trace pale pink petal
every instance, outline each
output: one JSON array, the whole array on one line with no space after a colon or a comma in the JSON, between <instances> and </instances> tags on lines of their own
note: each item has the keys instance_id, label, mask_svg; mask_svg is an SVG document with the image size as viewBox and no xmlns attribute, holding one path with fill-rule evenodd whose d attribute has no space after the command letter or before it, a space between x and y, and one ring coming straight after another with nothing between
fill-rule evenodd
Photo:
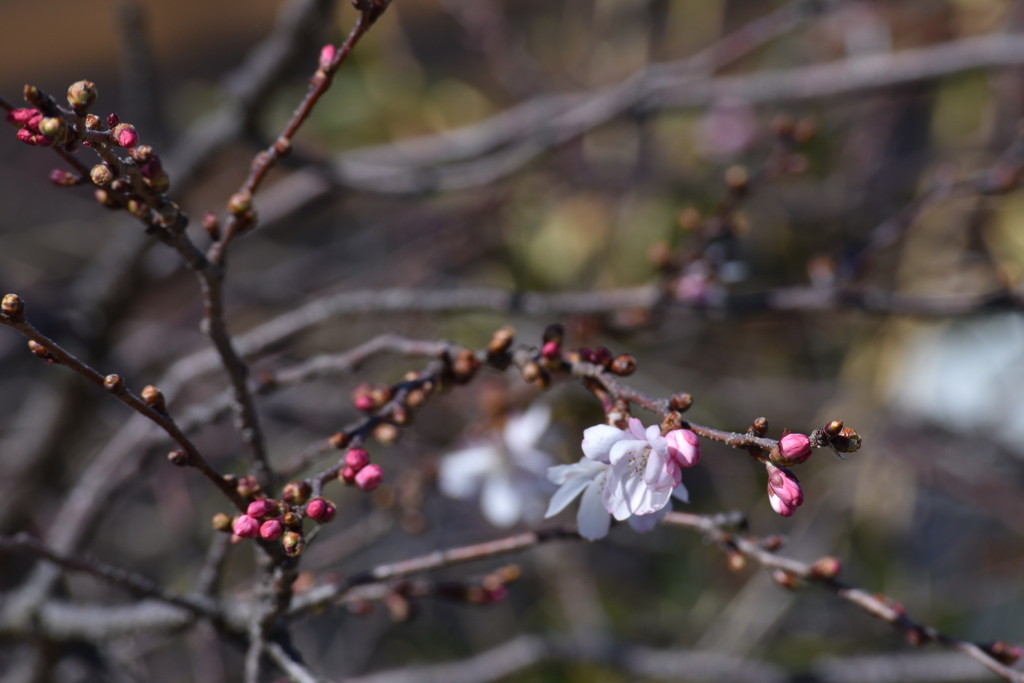
<instances>
[{"instance_id":1,"label":"pale pink petal","mask_svg":"<svg viewBox=\"0 0 1024 683\"><path fill-rule=\"evenodd\" d=\"M591 480L583 477L577 477L568 480L558 489L552 497L545 515L545 519L551 517L559 513L573 501L591 482Z\"/></svg>"},{"instance_id":2,"label":"pale pink petal","mask_svg":"<svg viewBox=\"0 0 1024 683\"><path fill-rule=\"evenodd\" d=\"M690 503L688 491L683 483L679 483L673 491L672 494L674 497L680 500L685 503Z\"/></svg>"},{"instance_id":3,"label":"pale pink petal","mask_svg":"<svg viewBox=\"0 0 1024 683\"><path fill-rule=\"evenodd\" d=\"M643 452L647 449L649 445L646 441L629 440L623 440L614 444L611 449L609 459L610 464L614 465L621 461L642 456Z\"/></svg>"},{"instance_id":4,"label":"pale pink petal","mask_svg":"<svg viewBox=\"0 0 1024 683\"><path fill-rule=\"evenodd\" d=\"M592 541L605 537L609 530L611 518L602 501L602 491L606 475L601 474L588 486L584 492L577 515L578 530L581 536Z\"/></svg>"},{"instance_id":5,"label":"pale pink petal","mask_svg":"<svg viewBox=\"0 0 1024 683\"><path fill-rule=\"evenodd\" d=\"M672 456L678 463L682 467L690 467L696 465L700 458L700 448L698 436L692 431L687 429L672 430L667 436L669 451Z\"/></svg>"},{"instance_id":6,"label":"pale pink petal","mask_svg":"<svg viewBox=\"0 0 1024 683\"><path fill-rule=\"evenodd\" d=\"M643 426L641 421L639 419L630 417L628 423L628 431L637 439L642 440L646 440L646 431Z\"/></svg>"},{"instance_id":7,"label":"pale pink petal","mask_svg":"<svg viewBox=\"0 0 1024 683\"><path fill-rule=\"evenodd\" d=\"M610 451L614 444L630 436L627 432L608 425L598 425L584 430L584 438L582 442L582 449L587 458L608 464Z\"/></svg>"},{"instance_id":8,"label":"pale pink petal","mask_svg":"<svg viewBox=\"0 0 1024 683\"><path fill-rule=\"evenodd\" d=\"M584 457L579 462L569 465L561 465L548 468L547 476L550 481L558 485L565 484L568 480L580 477L583 477L588 480L592 479L600 473L607 469L607 465L589 459Z\"/></svg>"}]
</instances>

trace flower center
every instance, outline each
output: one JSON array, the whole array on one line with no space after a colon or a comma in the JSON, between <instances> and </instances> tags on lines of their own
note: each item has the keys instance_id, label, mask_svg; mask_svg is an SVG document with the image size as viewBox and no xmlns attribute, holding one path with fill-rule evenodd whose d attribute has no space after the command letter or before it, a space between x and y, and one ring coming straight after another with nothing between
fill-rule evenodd
<instances>
[{"instance_id":1,"label":"flower center","mask_svg":"<svg viewBox=\"0 0 1024 683\"><path fill-rule=\"evenodd\" d=\"M629 479L636 475L642 476L646 469L651 450L651 446L646 446L641 453L634 456L631 456L628 462L628 467L630 468Z\"/></svg>"}]
</instances>

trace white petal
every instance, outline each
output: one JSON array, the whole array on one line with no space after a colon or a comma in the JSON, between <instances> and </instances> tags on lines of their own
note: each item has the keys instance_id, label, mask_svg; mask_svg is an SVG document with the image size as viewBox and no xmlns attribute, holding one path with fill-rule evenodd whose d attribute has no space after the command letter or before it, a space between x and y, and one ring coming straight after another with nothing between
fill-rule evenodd
<instances>
[{"instance_id":1,"label":"white petal","mask_svg":"<svg viewBox=\"0 0 1024 683\"><path fill-rule=\"evenodd\" d=\"M598 479L592 482L584 492L577 515L578 530L581 536L592 541L602 538L607 535L610 525L610 517L602 502L602 486L604 475L599 475Z\"/></svg>"},{"instance_id":2,"label":"white petal","mask_svg":"<svg viewBox=\"0 0 1024 683\"><path fill-rule=\"evenodd\" d=\"M547 403L539 401L532 404L525 413L508 419L503 430L504 441L513 455L533 449L534 445L538 442L550 424L551 409Z\"/></svg>"},{"instance_id":3,"label":"white petal","mask_svg":"<svg viewBox=\"0 0 1024 683\"><path fill-rule=\"evenodd\" d=\"M548 468L553 464L554 460L549 454L533 448L522 451L511 451L510 455L516 464L523 469L538 475L543 475Z\"/></svg>"},{"instance_id":4,"label":"white petal","mask_svg":"<svg viewBox=\"0 0 1024 683\"><path fill-rule=\"evenodd\" d=\"M680 483L672 492L672 495L676 498L685 503L690 503L688 491L684 484Z\"/></svg>"},{"instance_id":5,"label":"white petal","mask_svg":"<svg viewBox=\"0 0 1024 683\"><path fill-rule=\"evenodd\" d=\"M607 479L602 496L602 501L605 509L619 521L626 519L630 516L631 511L627 502L622 478L628 477L628 463L621 459L618 464L611 467L606 474Z\"/></svg>"},{"instance_id":6,"label":"white petal","mask_svg":"<svg viewBox=\"0 0 1024 683\"><path fill-rule=\"evenodd\" d=\"M639 419L630 417L628 421L628 430L637 440L646 440L646 433L641 421Z\"/></svg>"},{"instance_id":7,"label":"white petal","mask_svg":"<svg viewBox=\"0 0 1024 683\"><path fill-rule=\"evenodd\" d=\"M523 507L519 493L506 476L491 476L486 479L481 496L481 508L485 518L493 525L499 527L509 527L515 524L521 516Z\"/></svg>"},{"instance_id":8,"label":"white petal","mask_svg":"<svg viewBox=\"0 0 1024 683\"><path fill-rule=\"evenodd\" d=\"M608 466L603 463L596 462L585 457L578 462L570 465L561 465L548 468L547 476L550 481L559 485L566 483L570 479L580 477L584 477L589 480L594 478L600 473L606 470Z\"/></svg>"},{"instance_id":9,"label":"white petal","mask_svg":"<svg viewBox=\"0 0 1024 683\"><path fill-rule=\"evenodd\" d=\"M591 484L591 480L581 477L570 479L557 490L552 497L545 515L545 519L551 517L559 513L575 499L587 486Z\"/></svg>"},{"instance_id":10,"label":"white petal","mask_svg":"<svg viewBox=\"0 0 1024 683\"><path fill-rule=\"evenodd\" d=\"M650 514L642 515L635 515L630 517L628 522L632 528L638 532L643 533L651 531L656 525L667 513L672 506L668 505Z\"/></svg>"},{"instance_id":11,"label":"white petal","mask_svg":"<svg viewBox=\"0 0 1024 683\"><path fill-rule=\"evenodd\" d=\"M444 457L440 464L438 474L438 484L441 491L447 496L458 499L465 499L473 496L479 488L481 479L489 472L498 469L501 464L501 454L491 445L481 445L458 451Z\"/></svg>"},{"instance_id":12,"label":"white petal","mask_svg":"<svg viewBox=\"0 0 1024 683\"><path fill-rule=\"evenodd\" d=\"M623 460L627 460L631 457L639 457L648 446L647 441L629 440L622 440L613 445L609 454L609 460L610 464L614 465Z\"/></svg>"},{"instance_id":13,"label":"white petal","mask_svg":"<svg viewBox=\"0 0 1024 683\"><path fill-rule=\"evenodd\" d=\"M647 465L643 474L644 483L653 488L663 488L666 484L666 480L670 485L674 485L671 475L667 467L668 463L667 458L653 450L648 456Z\"/></svg>"},{"instance_id":14,"label":"white petal","mask_svg":"<svg viewBox=\"0 0 1024 683\"><path fill-rule=\"evenodd\" d=\"M608 425L598 425L584 430L584 438L582 442L582 450L587 457L593 460L608 463L610 450L614 444L628 437L628 433Z\"/></svg>"}]
</instances>

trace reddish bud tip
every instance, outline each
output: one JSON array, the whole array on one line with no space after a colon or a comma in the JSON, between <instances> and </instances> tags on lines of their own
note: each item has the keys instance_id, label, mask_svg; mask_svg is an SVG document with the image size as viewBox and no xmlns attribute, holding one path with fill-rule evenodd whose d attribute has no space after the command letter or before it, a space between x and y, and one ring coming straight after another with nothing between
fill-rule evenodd
<instances>
[{"instance_id":1,"label":"reddish bud tip","mask_svg":"<svg viewBox=\"0 0 1024 683\"><path fill-rule=\"evenodd\" d=\"M245 538L249 539L254 538L259 534L260 524L257 519L249 515L241 515L235 521L232 528L234 534L241 538Z\"/></svg>"},{"instance_id":2,"label":"reddish bud tip","mask_svg":"<svg viewBox=\"0 0 1024 683\"><path fill-rule=\"evenodd\" d=\"M818 578L834 578L840 574L842 570L842 564L836 557L826 556L819 559L812 564L811 569L811 575Z\"/></svg>"},{"instance_id":3,"label":"reddish bud tip","mask_svg":"<svg viewBox=\"0 0 1024 683\"><path fill-rule=\"evenodd\" d=\"M361 490L366 492L374 490L381 484L383 477L382 469L377 464L369 464L355 474L355 483Z\"/></svg>"},{"instance_id":4,"label":"reddish bud tip","mask_svg":"<svg viewBox=\"0 0 1024 683\"><path fill-rule=\"evenodd\" d=\"M107 126L112 129L119 125L120 121L119 116L115 113L110 113L106 119Z\"/></svg>"},{"instance_id":5,"label":"reddish bud tip","mask_svg":"<svg viewBox=\"0 0 1024 683\"><path fill-rule=\"evenodd\" d=\"M322 517L327 507L327 501L319 497L311 500L306 507L306 516L312 519L317 520Z\"/></svg>"},{"instance_id":6,"label":"reddish bud tip","mask_svg":"<svg viewBox=\"0 0 1024 683\"><path fill-rule=\"evenodd\" d=\"M367 451L359 448L353 448L348 451L345 456L345 464L355 472L358 472L371 462Z\"/></svg>"},{"instance_id":7,"label":"reddish bud tip","mask_svg":"<svg viewBox=\"0 0 1024 683\"><path fill-rule=\"evenodd\" d=\"M320 53L319 60L319 69L326 71L330 69L336 54L336 49L331 43L323 47Z\"/></svg>"},{"instance_id":8,"label":"reddish bud tip","mask_svg":"<svg viewBox=\"0 0 1024 683\"><path fill-rule=\"evenodd\" d=\"M259 534L264 540L271 541L276 540L282 536L284 532L284 527L281 521L275 519L264 522L260 527Z\"/></svg>"},{"instance_id":9,"label":"reddish bud tip","mask_svg":"<svg viewBox=\"0 0 1024 683\"><path fill-rule=\"evenodd\" d=\"M300 555L303 551L305 547L305 540L299 533L293 532L286 532L281 539L283 548L286 555L292 557Z\"/></svg>"},{"instance_id":10,"label":"reddish bud tip","mask_svg":"<svg viewBox=\"0 0 1024 683\"><path fill-rule=\"evenodd\" d=\"M277 506L275 502L267 499L262 499L251 502L247 509L247 515L254 517L262 517L277 513Z\"/></svg>"},{"instance_id":11,"label":"reddish bud tip","mask_svg":"<svg viewBox=\"0 0 1024 683\"><path fill-rule=\"evenodd\" d=\"M350 467L344 467L341 471L338 476L339 481L347 485L353 485L355 481L356 472Z\"/></svg>"},{"instance_id":12,"label":"reddish bud tip","mask_svg":"<svg viewBox=\"0 0 1024 683\"><path fill-rule=\"evenodd\" d=\"M61 169L55 169L50 172L49 178L50 182L61 187L67 187L75 185L78 179L75 175Z\"/></svg>"},{"instance_id":13,"label":"reddish bud tip","mask_svg":"<svg viewBox=\"0 0 1024 683\"><path fill-rule=\"evenodd\" d=\"M126 148L134 147L138 142L138 135L135 129L131 124L119 123L111 131L111 140L120 146Z\"/></svg>"},{"instance_id":14,"label":"reddish bud tip","mask_svg":"<svg viewBox=\"0 0 1024 683\"><path fill-rule=\"evenodd\" d=\"M367 395L363 395L356 398L355 403L354 402L356 409L365 412L372 412L377 406L377 405L372 396Z\"/></svg>"}]
</instances>

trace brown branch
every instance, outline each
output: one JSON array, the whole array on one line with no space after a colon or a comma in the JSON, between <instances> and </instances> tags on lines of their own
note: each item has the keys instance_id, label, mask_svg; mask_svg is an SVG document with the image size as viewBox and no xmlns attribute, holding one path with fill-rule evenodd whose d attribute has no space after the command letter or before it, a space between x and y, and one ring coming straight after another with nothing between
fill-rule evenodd
<instances>
[{"instance_id":1,"label":"brown branch","mask_svg":"<svg viewBox=\"0 0 1024 683\"><path fill-rule=\"evenodd\" d=\"M946 635L933 628L910 619L897 602L885 596L870 593L862 589L851 586L823 573L813 565L777 555L767 549L762 541L743 537L725 530L711 518L682 512L669 512L661 523L689 528L699 531L725 550L737 552L767 568L781 571L788 575L819 586L835 594L842 599L859 607L870 615L883 620L904 634L909 642L918 645L934 642L946 648L964 653L1006 680L1016 683L1024 683L1024 672L1014 671L994 658L982 646Z\"/></svg>"},{"instance_id":2,"label":"brown branch","mask_svg":"<svg viewBox=\"0 0 1024 683\"><path fill-rule=\"evenodd\" d=\"M0 313L0 323L18 330L28 338L43 347L51 360L76 372L94 384L106 390L122 402L163 429L188 455L189 463L216 485L240 510L245 510L246 502L238 493L209 463L197 448L182 431L166 411L157 404L151 405L127 389L119 377L115 383L108 383L106 377L90 366L84 363L37 330L21 316L16 318ZM162 396L159 401L165 401Z\"/></svg>"}]
</instances>

